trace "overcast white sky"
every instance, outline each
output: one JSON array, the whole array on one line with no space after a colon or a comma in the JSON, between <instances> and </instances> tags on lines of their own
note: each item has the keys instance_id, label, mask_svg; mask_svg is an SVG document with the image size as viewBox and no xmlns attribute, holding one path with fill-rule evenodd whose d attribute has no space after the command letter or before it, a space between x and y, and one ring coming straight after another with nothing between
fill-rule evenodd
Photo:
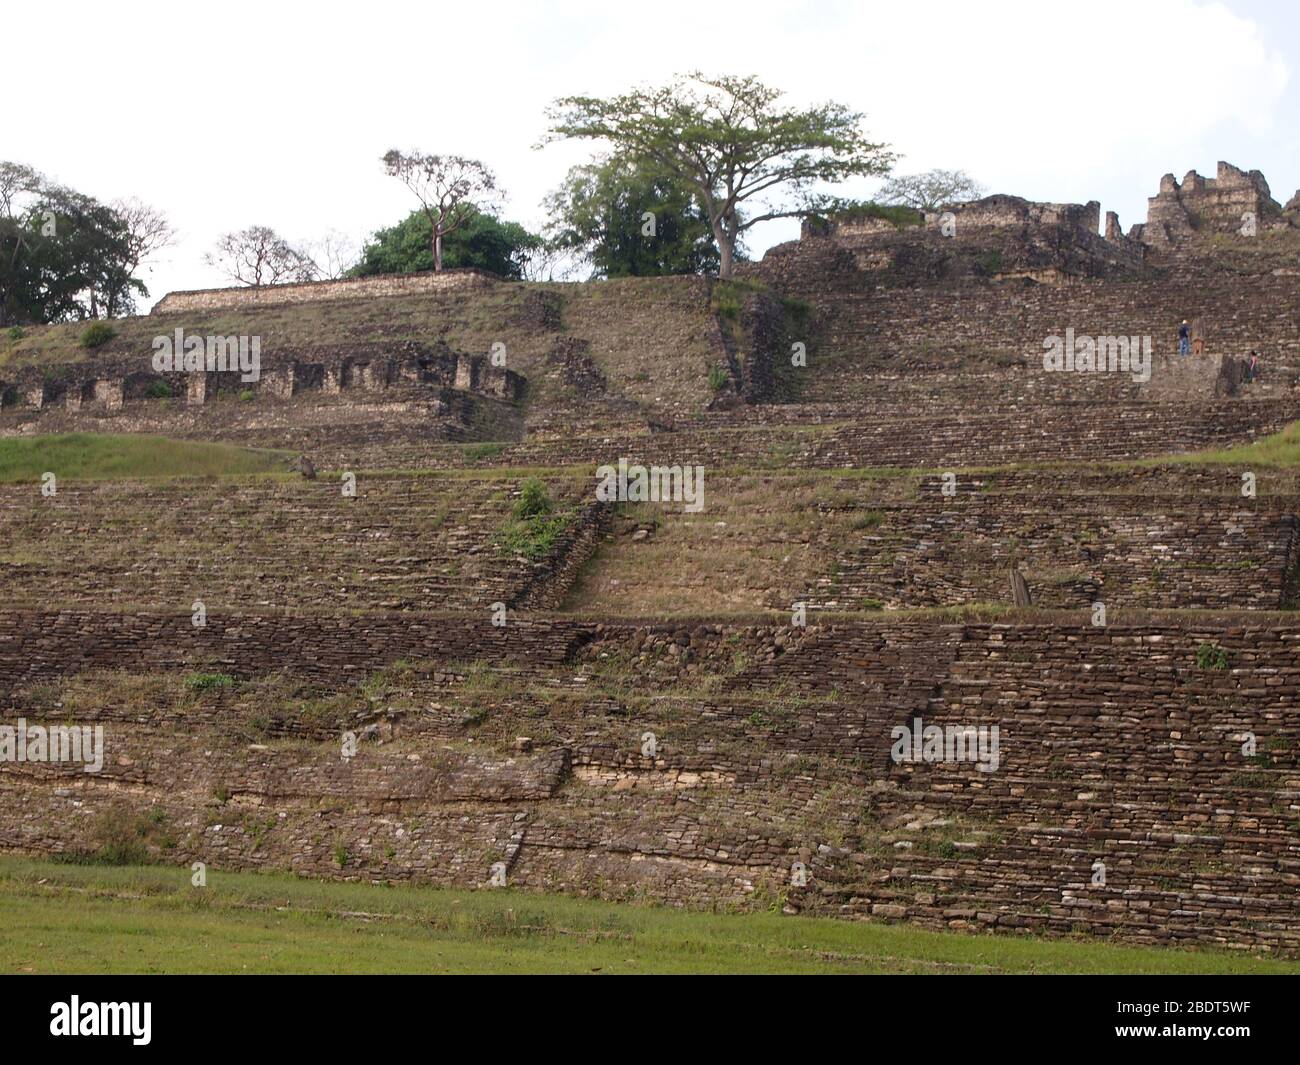
<instances>
[{"instance_id":1,"label":"overcast white sky","mask_svg":"<svg viewBox=\"0 0 1300 1065\"><path fill-rule=\"evenodd\" d=\"M995 191L1054 201L1099 200L1128 226L1141 220L1163 172L1212 174L1218 158L1263 171L1283 203L1300 187L1300 97L1293 71L1300 59L1300 7L1291 0L1143 0L928 2L629 2L409 3L74 3L8 5L0 20L0 65L8 96L0 121L0 157L23 162L102 200L133 194L165 210L182 236L145 277L152 294L225 283L201 261L218 234L259 222L299 240L337 229L358 239L403 217L415 204L403 186L384 175L378 159L389 146L478 156L495 170L508 194L505 216L536 227L543 195L593 149L580 143L533 149L545 129L544 107L560 94L611 93L687 70L757 75L801 103L832 99L867 113L867 132L905 155L898 172L962 167ZM773 222L750 234L753 253L798 234L794 222ZM865 180L841 193L867 197L879 183Z\"/></svg>"}]
</instances>

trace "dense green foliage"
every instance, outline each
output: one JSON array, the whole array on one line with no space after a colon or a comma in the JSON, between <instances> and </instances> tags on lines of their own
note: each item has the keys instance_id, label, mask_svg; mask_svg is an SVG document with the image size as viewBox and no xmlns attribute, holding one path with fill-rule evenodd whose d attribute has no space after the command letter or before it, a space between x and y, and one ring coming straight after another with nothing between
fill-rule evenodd
<instances>
[{"instance_id":1,"label":"dense green foliage","mask_svg":"<svg viewBox=\"0 0 1300 1065\"><path fill-rule=\"evenodd\" d=\"M783 93L750 76L706 76L696 71L657 88L640 88L612 97L571 96L556 100L548 111L551 138L591 139L612 146L616 154L692 190L695 201L704 209L719 252L719 277L730 278L740 236L756 223L777 218L806 216L824 199L817 188L851 178L887 173L895 157L885 145L869 141L862 128L863 115L835 102L809 108L791 108L780 103Z\"/></svg>"},{"instance_id":2,"label":"dense green foliage","mask_svg":"<svg viewBox=\"0 0 1300 1065\"><path fill-rule=\"evenodd\" d=\"M486 212L472 211L461 226L443 238L443 268L479 268L510 279L522 279L529 255L541 247L542 239L517 223L502 220ZM432 224L425 211L415 210L399 223L376 232L362 250L360 261L348 273L354 277L433 270Z\"/></svg>"},{"instance_id":3,"label":"dense green foliage","mask_svg":"<svg viewBox=\"0 0 1300 1065\"><path fill-rule=\"evenodd\" d=\"M574 254L590 267L593 277L651 276L716 272L719 260L707 214L699 209L686 182L665 174L658 174L616 156L571 169L562 185L546 199L549 216L547 234L554 248Z\"/></svg>"},{"instance_id":4,"label":"dense green foliage","mask_svg":"<svg viewBox=\"0 0 1300 1065\"><path fill-rule=\"evenodd\" d=\"M921 210L905 205L879 203L871 201L836 200L826 204L815 216L818 220L838 222L851 222L866 219L876 219L890 222L897 228L923 225L924 221L924 214Z\"/></svg>"},{"instance_id":5,"label":"dense green foliage","mask_svg":"<svg viewBox=\"0 0 1300 1065\"><path fill-rule=\"evenodd\" d=\"M133 276L137 256L126 219L113 208L77 191L52 183L32 169L19 164L0 162L0 326L15 323L41 324L131 313L136 297L149 294L142 282Z\"/></svg>"}]
</instances>

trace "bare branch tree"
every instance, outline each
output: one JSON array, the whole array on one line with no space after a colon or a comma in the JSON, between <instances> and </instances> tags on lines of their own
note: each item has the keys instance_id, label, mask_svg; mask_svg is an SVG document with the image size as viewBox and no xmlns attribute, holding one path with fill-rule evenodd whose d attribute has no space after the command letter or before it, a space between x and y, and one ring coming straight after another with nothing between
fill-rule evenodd
<instances>
[{"instance_id":1,"label":"bare branch tree","mask_svg":"<svg viewBox=\"0 0 1300 1065\"><path fill-rule=\"evenodd\" d=\"M219 239L212 252L205 254L204 261L238 283L257 288L265 284L311 281L316 279L318 270L311 258L268 227L254 225L242 231L225 234Z\"/></svg>"},{"instance_id":2,"label":"bare branch tree","mask_svg":"<svg viewBox=\"0 0 1300 1065\"><path fill-rule=\"evenodd\" d=\"M544 241L528 253L523 269L523 280L537 282L549 282L570 280L579 272L581 266L571 250L551 241Z\"/></svg>"},{"instance_id":3,"label":"bare branch tree","mask_svg":"<svg viewBox=\"0 0 1300 1065\"><path fill-rule=\"evenodd\" d=\"M899 176L887 181L876 198L878 202L885 204L899 204L914 207L920 210L933 212L956 203L977 199L984 195L986 189L962 170L934 169L923 173Z\"/></svg>"},{"instance_id":4,"label":"bare branch tree","mask_svg":"<svg viewBox=\"0 0 1300 1065\"><path fill-rule=\"evenodd\" d=\"M138 274L141 267L162 249L175 243L176 233L166 216L159 210L133 197L114 201L109 207L120 221L123 230L125 251L122 262L126 276L133 277ZM104 300L107 316L114 317L120 312L121 293L115 288L106 293Z\"/></svg>"},{"instance_id":5,"label":"bare branch tree","mask_svg":"<svg viewBox=\"0 0 1300 1065\"><path fill-rule=\"evenodd\" d=\"M415 151L404 153L392 148L382 158L386 174L400 179L418 199L433 228L432 247L435 272L442 270L442 246L444 237L458 229L478 210L488 211L498 204L501 194L494 173L479 161L455 155L422 154Z\"/></svg>"},{"instance_id":6,"label":"bare branch tree","mask_svg":"<svg viewBox=\"0 0 1300 1065\"><path fill-rule=\"evenodd\" d=\"M23 211L23 199L36 194L47 182L39 172L24 164L0 161L0 217L15 218Z\"/></svg>"},{"instance_id":7,"label":"bare branch tree","mask_svg":"<svg viewBox=\"0 0 1300 1065\"><path fill-rule=\"evenodd\" d=\"M167 218L161 211L135 198L115 200L111 205L126 227L130 256L129 264L133 274L153 256L176 242L176 231Z\"/></svg>"},{"instance_id":8,"label":"bare branch tree","mask_svg":"<svg viewBox=\"0 0 1300 1065\"><path fill-rule=\"evenodd\" d=\"M332 229L317 240L306 243L301 250L311 259L317 277L323 279L336 280L344 277L359 258L359 248L353 239L340 231Z\"/></svg>"}]
</instances>

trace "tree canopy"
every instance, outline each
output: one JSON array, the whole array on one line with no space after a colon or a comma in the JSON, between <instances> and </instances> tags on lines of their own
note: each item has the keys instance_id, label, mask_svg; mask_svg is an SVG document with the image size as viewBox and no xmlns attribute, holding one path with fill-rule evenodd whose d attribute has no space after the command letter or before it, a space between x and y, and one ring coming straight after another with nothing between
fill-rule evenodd
<instances>
[{"instance_id":1,"label":"tree canopy","mask_svg":"<svg viewBox=\"0 0 1300 1065\"><path fill-rule=\"evenodd\" d=\"M628 161L688 185L705 213L719 251L719 275L730 277L740 234L759 222L777 218L801 216L818 210L818 184L887 173L895 157L885 145L870 141L861 128L863 116L835 102L801 109L780 105L781 92L750 76L707 77L693 72L659 88L638 89L610 98L571 96L556 100L548 111L550 139L578 138L602 140Z\"/></svg>"},{"instance_id":2,"label":"tree canopy","mask_svg":"<svg viewBox=\"0 0 1300 1065\"><path fill-rule=\"evenodd\" d=\"M549 216L546 234L551 245L578 258L590 268L593 277L651 276L711 272L718 268L719 256L707 216L695 203L690 186L677 178L639 166L625 157L612 155L571 169L561 186L548 195L545 205Z\"/></svg>"},{"instance_id":3,"label":"tree canopy","mask_svg":"<svg viewBox=\"0 0 1300 1065\"><path fill-rule=\"evenodd\" d=\"M442 255L444 268L476 267L512 279L522 279L530 255L541 247L542 239L517 223L506 221L472 207L464 213L463 221L443 238ZM359 262L349 271L349 276L428 271L435 267L432 245L432 223L426 212L417 209L399 223L376 232L363 248Z\"/></svg>"},{"instance_id":4,"label":"tree canopy","mask_svg":"<svg viewBox=\"0 0 1300 1065\"><path fill-rule=\"evenodd\" d=\"M443 244L446 239L467 224L478 210L496 205L501 193L494 173L480 161L456 155L428 154L415 151L405 153L391 148L383 157L382 161L386 174L399 179L416 196L429 223L432 267L437 272L444 268Z\"/></svg>"},{"instance_id":5,"label":"tree canopy","mask_svg":"<svg viewBox=\"0 0 1300 1065\"><path fill-rule=\"evenodd\" d=\"M211 252L205 254L205 262L225 274L231 280L254 288L269 284L313 281L319 276L319 269L306 249L295 246L271 228L263 225L252 225L243 230L222 235Z\"/></svg>"},{"instance_id":6,"label":"tree canopy","mask_svg":"<svg viewBox=\"0 0 1300 1065\"><path fill-rule=\"evenodd\" d=\"M136 202L118 208L53 182L28 165L0 161L0 324L27 323L39 324L127 314L134 310L136 298L149 295L145 284L135 276L144 260L165 241L158 228L169 229L161 215Z\"/></svg>"},{"instance_id":7,"label":"tree canopy","mask_svg":"<svg viewBox=\"0 0 1300 1065\"><path fill-rule=\"evenodd\" d=\"M961 170L933 169L922 173L894 177L885 183L877 197L880 203L909 206L919 210L933 212L952 204L980 198L985 192L985 188Z\"/></svg>"}]
</instances>

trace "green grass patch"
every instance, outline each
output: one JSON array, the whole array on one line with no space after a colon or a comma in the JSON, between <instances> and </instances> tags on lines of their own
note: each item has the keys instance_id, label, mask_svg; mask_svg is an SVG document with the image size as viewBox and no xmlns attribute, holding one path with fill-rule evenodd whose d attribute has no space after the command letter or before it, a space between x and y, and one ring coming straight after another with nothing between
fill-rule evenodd
<instances>
[{"instance_id":1,"label":"green grass patch","mask_svg":"<svg viewBox=\"0 0 1300 1065\"><path fill-rule=\"evenodd\" d=\"M12 973L415 973L1080 973L1300 973L1300 962L1236 953L1127 947L1089 941L931 932L907 926L783 916L775 913L723 914L523 893L510 889L474 891L304 880L277 874L237 874L208 869L206 888L191 887L188 862L172 868L73 866L8 857L0 857L0 971Z\"/></svg>"},{"instance_id":2,"label":"green grass patch","mask_svg":"<svg viewBox=\"0 0 1300 1065\"><path fill-rule=\"evenodd\" d=\"M558 511L544 484L538 478L530 477L523 482L518 500L514 504L511 518L498 533L496 540L499 550L506 554L521 556L531 561L537 561L549 554L572 520L572 512Z\"/></svg>"},{"instance_id":3,"label":"green grass patch","mask_svg":"<svg viewBox=\"0 0 1300 1065\"><path fill-rule=\"evenodd\" d=\"M1254 442L1223 449L1215 449L1132 461L1123 465L1136 466L1156 466L1178 463L1198 465L1240 465L1270 468L1286 468L1300 466L1300 422L1293 422L1280 432L1266 436Z\"/></svg>"},{"instance_id":4,"label":"green grass patch","mask_svg":"<svg viewBox=\"0 0 1300 1065\"><path fill-rule=\"evenodd\" d=\"M465 459L469 461L475 461L496 456L504 451L508 445L503 443L491 442L464 445L463 450Z\"/></svg>"},{"instance_id":5,"label":"green grass patch","mask_svg":"<svg viewBox=\"0 0 1300 1065\"><path fill-rule=\"evenodd\" d=\"M84 348L92 349L100 347L116 337L116 330L106 323L96 322L86 327L79 336L79 344Z\"/></svg>"},{"instance_id":6,"label":"green grass patch","mask_svg":"<svg viewBox=\"0 0 1300 1065\"><path fill-rule=\"evenodd\" d=\"M154 436L77 433L0 439L0 482L38 481L44 472L54 472L59 479L132 479L182 477L240 476L285 471L289 452L243 448L234 445L176 440Z\"/></svg>"},{"instance_id":7,"label":"green grass patch","mask_svg":"<svg viewBox=\"0 0 1300 1065\"><path fill-rule=\"evenodd\" d=\"M814 216L814 221L848 224L869 219L886 221L898 228L918 226L924 224L924 213L916 208L903 205L895 205L881 204L870 201L860 201L838 205L824 216Z\"/></svg>"},{"instance_id":8,"label":"green grass patch","mask_svg":"<svg viewBox=\"0 0 1300 1065\"><path fill-rule=\"evenodd\" d=\"M201 691L219 688L233 687L235 683L235 678L229 674L219 673L197 673L189 675L186 679L186 687L195 691Z\"/></svg>"}]
</instances>

